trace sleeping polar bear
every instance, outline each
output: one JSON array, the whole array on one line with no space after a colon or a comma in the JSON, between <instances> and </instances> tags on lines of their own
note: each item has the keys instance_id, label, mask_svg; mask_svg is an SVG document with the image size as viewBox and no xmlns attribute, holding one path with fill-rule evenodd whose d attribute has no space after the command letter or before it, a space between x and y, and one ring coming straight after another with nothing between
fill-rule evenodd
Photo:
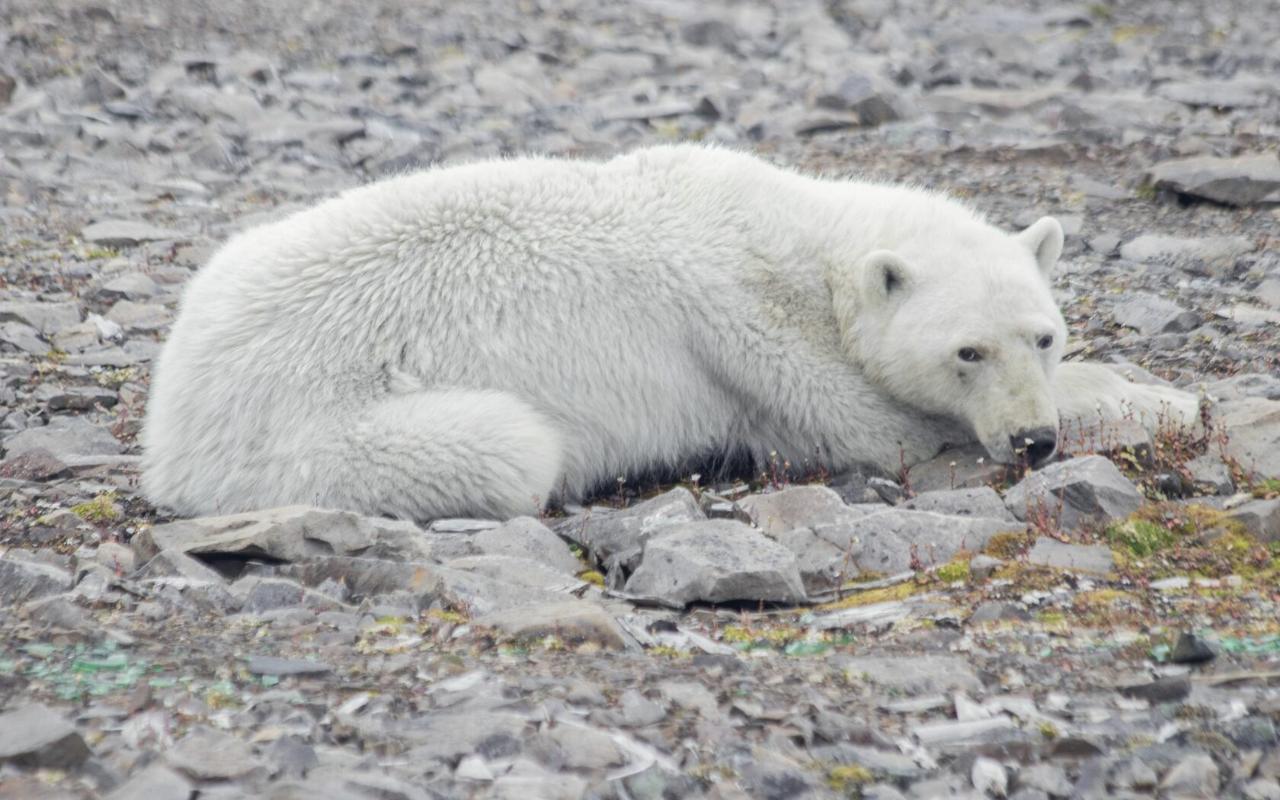
<instances>
[{"instance_id":1,"label":"sleeping polar bear","mask_svg":"<svg viewBox=\"0 0 1280 800\"><path fill-rule=\"evenodd\" d=\"M450 516L506 517L534 511L554 496L569 500L623 477L731 454L823 463L833 471L863 462L891 470L933 457L945 444L978 440L995 460L1042 462L1053 453L1060 416L1118 417L1130 408L1151 423L1162 410L1179 419L1195 418L1197 398L1172 389L1131 384L1101 365L1059 364L1067 331L1047 283L1064 241L1060 224L1048 217L1013 236L954 201L917 189L807 177L732 151L684 145L641 150L603 163L529 158L429 170L359 188L289 218L242 233L226 244L191 282L154 376L145 429L144 489L153 501L184 514L224 513L299 502L421 520Z\"/></svg>"}]
</instances>

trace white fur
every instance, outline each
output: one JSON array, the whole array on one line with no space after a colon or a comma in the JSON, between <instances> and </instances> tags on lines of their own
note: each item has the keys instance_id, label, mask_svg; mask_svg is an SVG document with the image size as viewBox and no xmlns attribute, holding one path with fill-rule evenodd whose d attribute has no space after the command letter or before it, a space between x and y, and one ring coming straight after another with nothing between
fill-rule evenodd
<instances>
[{"instance_id":1,"label":"white fur","mask_svg":"<svg viewBox=\"0 0 1280 800\"><path fill-rule=\"evenodd\" d=\"M998 459L1011 458L1010 437L1027 428L1058 422L1052 382L1066 332L1045 279L1061 248L1061 227L1047 219L1017 237L1002 233L959 204L923 190L805 177L731 151L679 145L638 151L603 163L527 158L424 171L368 186L233 238L192 281L155 374L145 433L145 489L153 500L190 515L302 502L421 519L450 515L509 516L534 510L555 492L571 499L606 481L743 449L759 460L821 461L834 469L865 461L893 471L976 435ZM1069 382L1066 400L1095 417L1098 392L1110 403L1125 389L1088 372ZM955 352L969 346L983 349L983 363L961 364ZM1047 333L1055 340L1047 352L1035 345Z\"/></svg>"}]
</instances>

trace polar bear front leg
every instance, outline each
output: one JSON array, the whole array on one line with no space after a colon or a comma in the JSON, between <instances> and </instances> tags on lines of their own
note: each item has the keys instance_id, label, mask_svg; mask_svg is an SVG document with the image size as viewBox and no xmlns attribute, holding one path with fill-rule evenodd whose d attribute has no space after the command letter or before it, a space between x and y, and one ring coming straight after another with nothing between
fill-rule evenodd
<instances>
[{"instance_id":1,"label":"polar bear front leg","mask_svg":"<svg viewBox=\"0 0 1280 800\"><path fill-rule=\"evenodd\" d=\"M383 397L352 421L336 455L343 462L329 488L336 506L420 521L463 515L503 519L536 513L548 502L561 473L562 447L558 431L528 404L508 392L444 389L415 391Z\"/></svg>"},{"instance_id":2,"label":"polar bear front leg","mask_svg":"<svg viewBox=\"0 0 1280 800\"><path fill-rule=\"evenodd\" d=\"M1070 362L1060 364L1054 374L1053 391L1062 422L1092 423L1100 420L1105 422L1128 418L1137 420L1152 432L1162 425L1194 427L1200 423L1200 400L1196 395L1171 387L1131 382L1106 364Z\"/></svg>"}]
</instances>

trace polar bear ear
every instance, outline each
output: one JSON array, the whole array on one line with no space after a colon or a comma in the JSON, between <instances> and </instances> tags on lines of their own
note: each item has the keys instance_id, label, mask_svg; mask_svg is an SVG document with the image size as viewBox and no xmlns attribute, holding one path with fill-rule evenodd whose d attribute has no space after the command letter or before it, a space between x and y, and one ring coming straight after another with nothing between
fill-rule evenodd
<instances>
[{"instance_id":1,"label":"polar bear ear","mask_svg":"<svg viewBox=\"0 0 1280 800\"><path fill-rule=\"evenodd\" d=\"M895 253L888 250L876 250L865 256L861 264L860 288L864 303L872 308L898 299L906 295L916 283L916 273L907 262Z\"/></svg>"},{"instance_id":2,"label":"polar bear ear","mask_svg":"<svg viewBox=\"0 0 1280 800\"><path fill-rule=\"evenodd\" d=\"M1064 232L1059 222L1051 217L1043 217L1016 236L1035 256L1041 272L1048 280L1062 252L1064 244Z\"/></svg>"}]
</instances>

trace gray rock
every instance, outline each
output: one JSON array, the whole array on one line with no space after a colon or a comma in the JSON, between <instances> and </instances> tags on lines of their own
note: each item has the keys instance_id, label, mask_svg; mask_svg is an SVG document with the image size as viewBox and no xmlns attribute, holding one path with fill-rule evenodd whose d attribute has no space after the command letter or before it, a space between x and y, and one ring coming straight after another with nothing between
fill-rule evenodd
<instances>
[{"instance_id":1,"label":"gray rock","mask_svg":"<svg viewBox=\"0 0 1280 800\"><path fill-rule=\"evenodd\" d=\"M473 624L500 629L507 636L518 639L542 639L552 635L572 647L587 642L593 642L607 649L624 649L626 642L621 629L611 615L596 603L573 599L567 599L555 602L535 604L475 618Z\"/></svg>"},{"instance_id":2,"label":"gray rock","mask_svg":"<svg viewBox=\"0 0 1280 800\"><path fill-rule=\"evenodd\" d=\"M1147 173L1146 180L1159 189L1165 189L1181 194L1234 206L1244 206L1269 203L1280 203L1280 158L1274 152L1227 158L1204 156L1166 161L1157 164Z\"/></svg>"},{"instance_id":3,"label":"gray rock","mask_svg":"<svg viewBox=\"0 0 1280 800\"><path fill-rule=\"evenodd\" d=\"M129 332L151 332L165 327L172 321L172 315L163 305L134 302L130 300L118 300L107 313L105 319Z\"/></svg>"},{"instance_id":4,"label":"gray rock","mask_svg":"<svg viewBox=\"0 0 1280 800\"><path fill-rule=\"evenodd\" d=\"M155 763L137 772L126 781L106 795L106 800L188 800L194 790L193 784L183 776L161 763Z\"/></svg>"},{"instance_id":5,"label":"gray rock","mask_svg":"<svg viewBox=\"0 0 1280 800\"><path fill-rule=\"evenodd\" d=\"M1064 769L1060 765L1049 763L1039 763L1022 769L1018 772L1016 785L1020 788L1030 788L1039 790L1055 800L1071 797L1073 790L1073 786Z\"/></svg>"},{"instance_id":6,"label":"gray rock","mask_svg":"<svg viewBox=\"0 0 1280 800\"><path fill-rule=\"evenodd\" d=\"M135 272L117 276L106 282L94 292L96 299L109 302L121 299L136 300L143 300L155 296L159 290L154 280L146 274Z\"/></svg>"},{"instance_id":7,"label":"gray rock","mask_svg":"<svg viewBox=\"0 0 1280 800\"><path fill-rule=\"evenodd\" d=\"M908 473L908 481L913 491L920 493L930 491L980 487L998 485L1005 480L1009 467L994 462L981 446L976 444L945 451L933 459L911 467Z\"/></svg>"},{"instance_id":8,"label":"gray rock","mask_svg":"<svg viewBox=\"0 0 1280 800\"><path fill-rule=\"evenodd\" d=\"M566 543L538 520L528 517L521 517L509 521L498 527L476 533L473 542L484 553L522 557L539 561L562 573L574 575L583 570L584 566L570 551Z\"/></svg>"},{"instance_id":9,"label":"gray rock","mask_svg":"<svg viewBox=\"0 0 1280 800\"><path fill-rule=\"evenodd\" d=\"M1280 477L1280 402L1255 398L1221 403L1215 411L1215 418L1225 428L1229 438L1224 451L1245 469L1263 477Z\"/></svg>"},{"instance_id":10,"label":"gray rock","mask_svg":"<svg viewBox=\"0 0 1280 800\"><path fill-rule=\"evenodd\" d=\"M925 747L948 747L961 746L966 747L983 743L1003 740L1011 733L1018 730L1016 724L1008 717L1002 715L990 718L967 721L946 721L921 724L913 727L910 732Z\"/></svg>"},{"instance_id":11,"label":"gray rock","mask_svg":"<svg viewBox=\"0 0 1280 800\"><path fill-rule=\"evenodd\" d=\"M543 736L558 749L563 765L571 769L594 771L600 771L626 763L626 757L608 733L572 723L562 723L550 728Z\"/></svg>"},{"instance_id":12,"label":"gray rock","mask_svg":"<svg viewBox=\"0 0 1280 800\"><path fill-rule=\"evenodd\" d=\"M1227 80L1177 80L1161 84L1156 91L1162 97L1194 107L1206 107L1221 110L1237 108L1255 108L1267 104L1270 95L1274 94L1274 85L1265 80L1237 77Z\"/></svg>"},{"instance_id":13,"label":"gray rock","mask_svg":"<svg viewBox=\"0 0 1280 800\"><path fill-rule=\"evenodd\" d=\"M485 576L495 581L514 586L527 586L551 592L565 592L577 590L583 586L582 582L571 575L553 569L541 561L505 555L477 555L446 561L446 567L457 570L463 570Z\"/></svg>"},{"instance_id":14,"label":"gray rock","mask_svg":"<svg viewBox=\"0 0 1280 800\"><path fill-rule=\"evenodd\" d=\"M163 755L170 767L197 780L231 780L245 776L261 765L249 745L228 733L205 727L197 727L191 731Z\"/></svg>"},{"instance_id":15,"label":"gray rock","mask_svg":"<svg viewBox=\"0 0 1280 800\"><path fill-rule=\"evenodd\" d=\"M969 565L971 577L975 580L984 580L989 577L1005 563L1001 560L984 554L979 554L970 559Z\"/></svg>"},{"instance_id":16,"label":"gray rock","mask_svg":"<svg viewBox=\"0 0 1280 800\"><path fill-rule=\"evenodd\" d=\"M427 559L430 553L426 535L410 522L364 517L351 512L319 509L302 506L291 506L225 516L196 518L157 526L134 537L130 544L141 560L147 560L163 550L174 550L193 555L231 555L243 557L263 557L285 561L296 561L319 556L368 556L409 560Z\"/></svg>"},{"instance_id":17,"label":"gray rock","mask_svg":"<svg viewBox=\"0 0 1280 800\"><path fill-rule=\"evenodd\" d=\"M1234 479L1230 469L1218 454L1210 452L1197 457L1186 463L1185 467L1188 475L1196 486L1205 487L1219 495L1231 495L1235 489Z\"/></svg>"},{"instance_id":18,"label":"gray rock","mask_svg":"<svg viewBox=\"0 0 1280 800\"><path fill-rule=\"evenodd\" d=\"M6 459L0 464L0 478L11 478L29 481L46 481L65 477L72 471L69 466L44 448L35 448Z\"/></svg>"},{"instance_id":19,"label":"gray rock","mask_svg":"<svg viewBox=\"0 0 1280 800\"><path fill-rule=\"evenodd\" d=\"M375 725L374 732L385 732L413 746L404 755L414 761L436 761L454 764L463 756L477 754L488 759L509 757L519 753L523 746L521 741L526 725L524 718L513 713L476 711L464 712L445 711L441 713L424 713Z\"/></svg>"},{"instance_id":20,"label":"gray rock","mask_svg":"<svg viewBox=\"0 0 1280 800\"><path fill-rule=\"evenodd\" d=\"M947 515L991 519L1005 519L1011 521L1015 519L1009 511L998 493L988 485L974 488L967 488L921 492L902 504L902 508L911 510L926 511Z\"/></svg>"},{"instance_id":21,"label":"gray rock","mask_svg":"<svg viewBox=\"0 0 1280 800\"><path fill-rule=\"evenodd\" d=\"M10 608L29 601L65 592L73 588L72 576L69 572L53 565L37 561L19 559L10 553L0 558L0 605Z\"/></svg>"},{"instance_id":22,"label":"gray rock","mask_svg":"<svg viewBox=\"0 0 1280 800\"><path fill-rule=\"evenodd\" d=\"M1184 631L1177 640L1170 654L1170 662L1184 664L1196 664L1205 663L1214 659L1217 653L1200 637Z\"/></svg>"},{"instance_id":23,"label":"gray rock","mask_svg":"<svg viewBox=\"0 0 1280 800\"><path fill-rule=\"evenodd\" d=\"M1219 769L1211 756L1201 753L1194 753L1184 757L1166 773L1160 783L1160 790L1168 796L1182 799L1193 798L1218 798L1220 778Z\"/></svg>"},{"instance_id":24,"label":"gray rock","mask_svg":"<svg viewBox=\"0 0 1280 800\"><path fill-rule=\"evenodd\" d=\"M1005 518L993 519L944 515L931 512L893 508L864 516L847 525L822 527L815 533L843 552L853 552L856 566L861 570L892 575L915 568L934 566L945 563L962 551L978 552L998 533L1021 529L1022 525Z\"/></svg>"},{"instance_id":25,"label":"gray rock","mask_svg":"<svg viewBox=\"0 0 1280 800\"><path fill-rule=\"evenodd\" d=\"M1184 675L1177 675L1160 678L1152 681L1143 680L1137 683L1125 684L1118 687L1121 693L1125 696L1145 700L1153 704L1175 702L1180 701L1188 697L1191 691L1191 681Z\"/></svg>"},{"instance_id":26,"label":"gray rock","mask_svg":"<svg viewBox=\"0 0 1280 800\"><path fill-rule=\"evenodd\" d=\"M861 544L855 544L845 549L838 547L807 528L799 528L777 536L777 541L795 554L802 581L808 592L819 592L840 586L849 579L859 574L856 556Z\"/></svg>"},{"instance_id":27,"label":"gray rock","mask_svg":"<svg viewBox=\"0 0 1280 800\"><path fill-rule=\"evenodd\" d=\"M877 79L863 75L855 74L846 77L832 90L818 95L814 101L819 108L853 113L861 126L876 126L899 119L902 115L896 106L896 98L885 86L881 85Z\"/></svg>"},{"instance_id":28,"label":"gray rock","mask_svg":"<svg viewBox=\"0 0 1280 800\"><path fill-rule=\"evenodd\" d=\"M1264 543L1280 542L1280 498L1252 500L1231 509L1227 514L1231 519L1240 522L1254 538Z\"/></svg>"},{"instance_id":29,"label":"gray rock","mask_svg":"<svg viewBox=\"0 0 1280 800\"><path fill-rule=\"evenodd\" d=\"M82 239L106 247L130 247L147 242L183 239L185 235L178 231L141 222L122 220L104 220L85 227L81 232Z\"/></svg>"},{"instance_id":30,"label":"gray rock","mask_svg":"<svg viewBox=\"0 0 1280 800\"><path fill-rule=\"evenodd\" d=\"M1039 537L1026 557L1029 563L1071 571L1104 574L1110 574L1114 569L1114 558L1109 548L1102 545L1087 545L1066 543L1047 537Z\"/></svg>"},{"instance_id":31,"label":"gray rock","mask_svg":"<svg viewBox=\"0 0 1280 800\"><path fill-rule=\"evenodd\" d=\"M1205 389L1209 396L1219 401L1241 400L1249 398L1261 398L1271 400L1280 400L1280 378L1266 373L1245 373L1207 383Z\"/></svg>"},{"instance_id":32,"label":"gray rock","mask_svg":"<svg viewBox=\"0 0 1280 800\"><path fill-rule=\"evenodd\" d=\"M738 505L748 516L752 524L768 536L776 538L793 530L802 528L813 530L819 526L849 522L865 515L865 512L848 506L837 492L822 486L797 486L770 493L749 495L739 500Z\"/></svg>"},{"instance_id":33,"label":"gray rock","mask_svg":"<svg viewBox=\"0 0 1280 800\"><path fill-rule=\"evenodd\" d=\"M987 757L980 756L974 760L970 772L970 778L974 787L982 796L1002 798L1006 796L1008 785L1008 775L1003 766L999 762Z\"/></svg>"},{"instance_id":34,"label":"gray rock","mask_svg":"<svg viewBox=\"0 0 1280 800\"><path fill-rule=\"evenodd\" d=\"M305 588L290 580L254 575L247 575L233 582L228 588L231 594L240 600L243 611L258 614L279 609L292 608L308 608L316 610L338 610L342 607L340 602L318 591Z\"/></svg>"},{"instance_id":35,"label":"gray rock","mask_svg":"<svg viewBox=\"0 0 1280 800\"><path fill-rule=\"evenodd\" d=\"M617 553L640 546L657 531L669 525L700 520L706 518L693 495L685 488L678 488L628 508L614 511L595 508L569 518L555 526L556 533L576 543L591 553L599 563L603 563Z\"/></svg>"},{"instance_id":36,"label":"gray rock","mask_svg":"<svg viewBox=\"0 0 1280 800\"><path fill-rule=\"evenodd\" d=\"M0 765L12 764L25 769L70 769L83 763L92 753L72 724L66 721L59 712L41 704L32 704L0 713Z\"/></svg>"},{"instance_id":37,"label":"gray rock","mask_svg":"<svg viewBox=\"0 0 1280 800\"><path fill-rule=\"evenodd\" d=\"M1260 778L1247 783L1242 790L1245 800L1280 800L1280 782L1270 779Z\"/></svg>"},{"instance_id":38,"label":"gray rock","mask_svg":"<svg viewBox=\"0 0 1280 800\"><path fill-rule=\"evenodd\" d=\"M47 355L51 349L50 344L40 339L38 331L34 328L24 323L8 321L0 324L0 343L8 344L20 352L41 356Z\"/></svg>"},{"instance_id":39,"label":"gray rock","mask_svg":"<svg viewBox=\"0 0 1280 800\"><path fill-rule=\"evenodd\" d=\"M920 655L916 656L864 656L841 658L838 663L845 674L864 677L873 684L911 694L925 694L955 690L979 692L983 683L965 658L946 655Z\"/></svg>"},{"instance_id":40,"label":"gray rock","mask_svg":"<svg viewBox=\"0 0 1280 800\"><path fill-rule=\"evenodd\" d=\"M1 301L0 306L0 322L6 323L15 322L24 324L44 335L51 335L65 328L78 324L81 319L80 307L74 302Z\"/></svg>"},{"instance_id":41,"label":"gray rock","mask_svg":"<svg viewBox=\"0 0 1280 800\"><path fill-rule=\"evenodd\" d=\"M1143 335L1149 335L1172 332L1186 333L1200 326L1200 317L1196 312L1182 308L1177 303L1158 296L1146 293L1135 292L1127 294L1123 300L1115 306L1112 313L1114 318L1119 324L1136 330ZM1132 241L1126 248L1134 249Z\"/></svg>"},{"instance_id":42,"label":"gray rock","mask_svg":"<svg viewBox=\"0 0 1280 800\"><path fill-rule=\"evenodd\" d=\"M1076 457L1098 454L1113 454L1125 459L1133 459L1146 466L1154 462L1154 440L1151 434L1140 421L1125 418L1109 420L1083 418L1065 420L1061 426L1059 453Z\"/></svg>"},{"instance_id":43,"label":"gray rock","mask_svg":"<svg viewBox=\"0 0 1280 800\"><path fill-rule=\"evenodd\" d=\"M248 673L258 675L277 676L320 675L332 673L334 669L327 664L313 661L283 658L275 656L255 655L249 657L247 664Z\"/></svg>"},{"instance_id":44,"label":"gray rock","mask_svg":"<svg viewBox=\"0 0 1280 800\"><path fill-rule=\"evenodd\" d=\"M1243 236L1222 236L1190 238L1147 233L1121 245L1121 257L1132 261L1172 265L1211 275L1229 275L1234 267L1236 260L1254 250L1254 242ZM1149 315L1141 315L1136 307L1131 313L1132 320L1152 325L1163 319L1176 327L1185 327L1192 318L1179 316L1166 306L1152 308Z\"/></svg>"},{"instance_id":45,"label":"gray rock","mask_svg":"<svg viewBox=\"0 0 1280 800\"><path fill-rule=\"evenodd\" d=\"M619 704L625 726L632 727L644 727L655 724L663 719L666 715L665 709L659 704L649 699L639 692L633 689L629 689L620 697Z\"/></svg>"},{"instance_id":46,"label":"gray rock","mask_svg":"<svg viewBox=\"0 0 1280 800\"><path fill-rule=\"evenodd\" d=\"M1017 518L1022 520L1042 516L1054 522L1063 530L1074 530L1085 524L1096 524L1127 516L1137 510L1143 502L1142 495L1109 460L1100 456L1088 456L1051 464L1030 475L1006 493L1004 502Z\"/></svg>"},{"instance_id":47,"label":"gray rock","mask_svg":"<svg viewBox=\"0 0 1280 800\"><path fill-rule=\"evenodd\" d=\"M631 594L662 598L672 603L685 604L697 601L717 603L734 600L792 602L803 601L805 594L794 553L742 523L728 520L709 520L670 527L646 541L640 566L627 581L626 591Z\"/></svg>"}]
</instances>

